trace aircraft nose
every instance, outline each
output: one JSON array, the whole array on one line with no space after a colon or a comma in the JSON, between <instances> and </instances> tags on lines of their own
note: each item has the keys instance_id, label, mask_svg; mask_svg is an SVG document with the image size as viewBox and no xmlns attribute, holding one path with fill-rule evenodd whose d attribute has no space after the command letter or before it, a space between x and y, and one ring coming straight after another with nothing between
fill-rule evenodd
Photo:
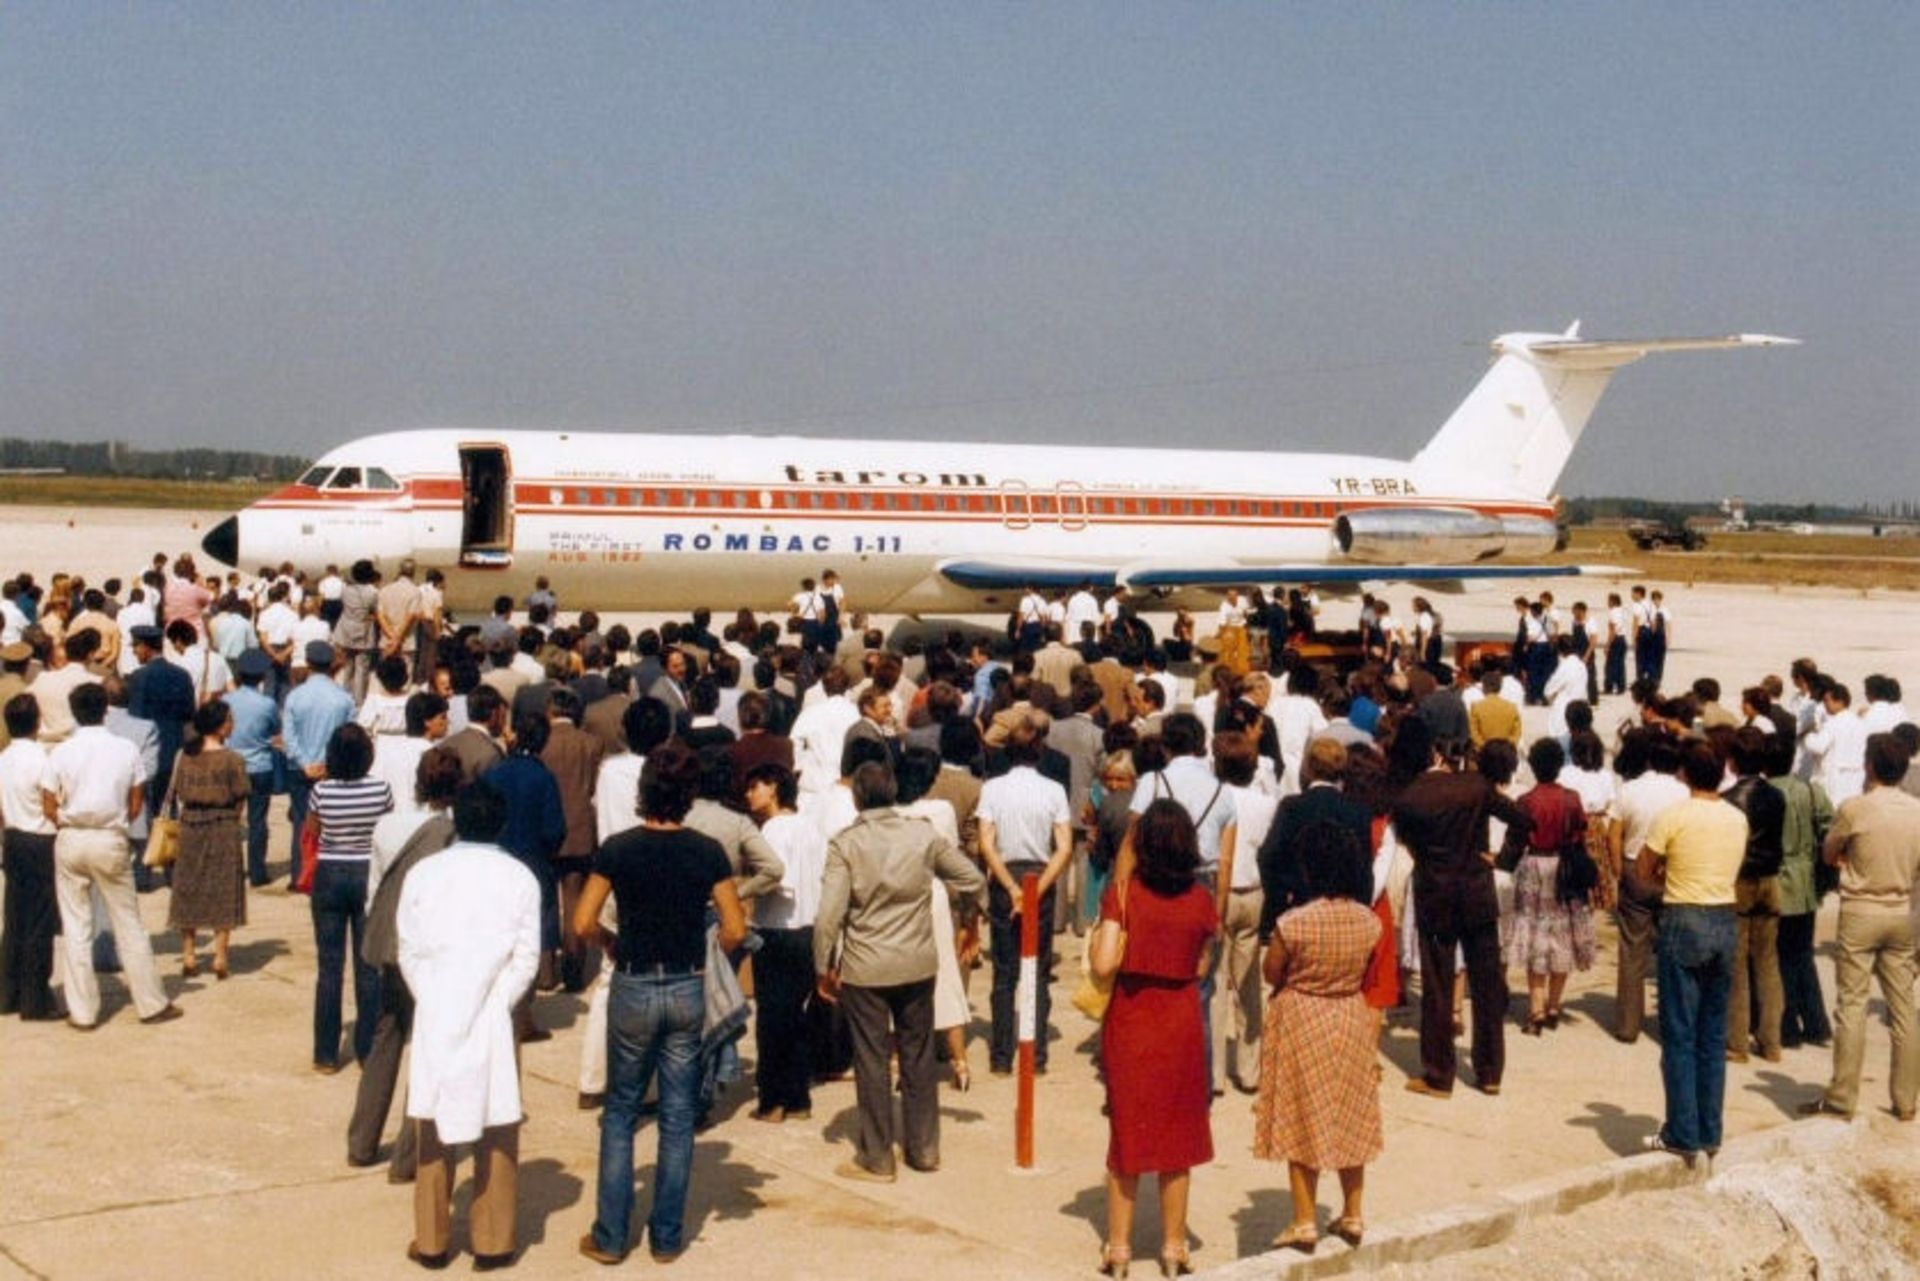
<instances>
[{"instance_id":1,"label":"aircraft nose","mask_svg":"<svg viewBox=\"0 0 1920 1281\"><path fill-rule=\"evenodd\" d=\"M218 524L202 539L202 547L205 553L218 562L237 568L239 564L239 525L237 517L229 517Z\"/></svg>"}]
</instances>

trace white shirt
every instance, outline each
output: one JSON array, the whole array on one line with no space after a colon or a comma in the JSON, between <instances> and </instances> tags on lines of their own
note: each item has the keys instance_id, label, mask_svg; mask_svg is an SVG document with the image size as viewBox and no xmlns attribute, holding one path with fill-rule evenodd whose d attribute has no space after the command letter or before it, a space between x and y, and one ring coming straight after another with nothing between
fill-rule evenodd
<instances>
[{"instance_id":1,"label":"white shirt","mask_svg":"<svg viewBox=\"0 0 1920 1281\"><path fill-rule=\"evenodd\" d=\"M193 682L196 704L204 703L225 693L233 687L231 670L225 658L200 641L183 651L176 651L169 642L166 658L189 675Z\"/></svg>"},{"instance_id":2,"label":"white shirt","mask_svg":"<svg viewBox=\"0 0 1920 1281\"><path fill-rule=\"evenodd\" d=\"M976 815L982 823L993 823L997 851L1003 863L1048 863L1054 854L1054 825L1070 823L1071 817L1066 792L1059 783L1038 773L1032 765L1019 765L1000 777L987 780L982 787Z\"/></svg>"},{"instance_id":3,"label":"white shirt","mask_svg":"<svg viewBox=\"0 0 1920 1281\"><path fill-rule=\"evenodd\" d=\"M755 924L764 929L798 929L813 925L817 914L829 842L816 822L797 814L780 814L768 820L759 831L785 865L779 888L755 901Z\"/></svg>"},{"instance_id":4,"label":"white shirt","mask_svg":"<svg viewBox=\"0 0 1920 1281\"><path fill-rule=\"evenodd\" d=\"M128 801L134 786L146 782L137 747L101 726L78 728L72 737L51 749L40 786L57 797L59 825L126 832L128 823Z\"/></svg>"},{"instance_id":5,"label":"white shirt","mask_svg":"<svg viewBox=\"0 0 1920 1281\"><path fill-rule=\"evenodd\" d=\"M131 634L135 627L148 627L156 625L156 616L151 605L143 600L124 605L114 620L122 639L118 668L121 675L130 675L140 664L135 654Z\"/></svg>"},{"instance_id":6,"label":"white shirt","mask_svg":"<svg viewBox=\"0 0 1920 1281\"><path fill-rule=\"evenodd\" d=\"M1018 619L1021 625L1038 624L1044 623L1047 618L1047 603L1043 597L1036 592L1029 592L1021 600L1018 612Z\"/></svg>"},{"instance_id":7,"label":"white shirt","mask_svg":"<svg viewBox=\"0 0 1920 1281\"><path fill-rule=\"evenodd\" d=\"M376 738L405 735L406 726L405 706L411 695L410 690L403 689L399 694L389 694L376 684L366 695L356 716L356 722Z\"/></svg>"},{"instance_id":8,"label":"white shirt","mask_svg":"<svg viewBox=\"0 0 1920 1281\"><path fill-rule=\"evenodd\" d=\"M857 820L858 812L848 787L835 784L822 791L810 793L802 792L800 814L815 824L824 840L829 842Z\"/></svg>"},{"instance_id":9,"label":"white shirt","mask_svg":"<svg viewBox=\"0 0 1920 1281\"><path fill-rule=\"evenodd\" d=\"M1877 701L1868 703L1860 715L1868 734L1888 732L1897 726L1912 719L1902 704Z\"/></svg>"},{"instance_id":10,"label":"white shirt","mask_svg":"<svg viewBox=\"0 0 1920 1281\"><path fill-rule=\"evenodd\" d=\"M1650 770L1636 778L1619 784L1615 794L1615 811L1623 826L1623 857L1630 864L1639 854L1656 819L1669 808L1687 799L1689 792L1687 785L1676 777Z\"/></svg>"},{"instance_id":11,"label":"white shirt","mask_svg":"<svg viewBox=\"0 0 1920 1281\"><path fill-rule=\"evenodd\" d=\"M1130 804L1131 813L1142 815L1155 799L1171 798L1181 804L1196 823L1201 869L1217 869L1224 830L1235 822L1234 797L1214 776L1207 761L1196 756L1181 756L1171 761L1164 771L1152 772L1139 779Z\"/></svg>"},{"instance_id":12,"label":"white shirt","mask_svg":"<svg viewBox=\"0 0 1920 1281\"><path fill-rule=\"evenodd\" d=\"M1563 769L1559 777L1560 782L1581 796L1584 813L1591 815L1603 815L1611 812L1615 801L1615 788L1616 776L1609 770L1586 770L1568 763Z\"/></svg>"},{"instance_id":13,"label":"white shirt","mask_svg":"<svg viewBox=\"0 0 1920 1281\"><path fill-rule=\"evenodd\" d=\"M639 826L642 821L638 813L638 785L646 757L632 752L603 757L596 778L594 800L597 833L602 843L613 836Z\"/></svg>"},{"instance_id":14,"label":"white shirt","mask_svg":"<svg viewBox=\"0 0 1920 1281\"><path fill-rule=\"evenodd\" d=\"M318 615L301 618L294 628L292 636L294 647L289 668L303 670L308 668L306 653L307 647L312 641L331 641L331 627Z\"/></svg>"},{"instance_id":15,"label":"white shirt","mask_svg":"<svg viewBox=\"0 0 1920 1281\"><path fill-rule=\"evenodd\" d=\"M1092 593L1084 590L1075 593L1067 600L1065 626L1067 634L1066 638L1069 644L1079 643L1082 624L1092 623L1097 627L1101 619L1101 606Z\"/></svg>"},{"instance_id":16,"label":"white shirt","mask_svg":"<svg viewBox=\"0 0 1920 1281\"><path fill-rule=\"evenodd\" d=\"M1266 712L1275 725L1282 764L1281 795L1291 795L1299 791L1299 771L1308 745L1313 737L1327 728L1329 722L1317 701L1308 696L1290 694L1276 694L1270 698Z\"/></svg>"},{"instance_id":17,"label":"white shirt","mask_svg":"<svg viewBox=\"0 0 1920 1281\"><path fill-rule=\"evenodd\" d=\"M55 826L45 818L42 800L42 784L46 774L48 752L38 743L29 739L14 739L0 755L0 820L8 830L41 835L53 835Z\"/></svg>"},{"instance_id":18,"label":"white shirt","mask_svg":"<svg viewBox=\"0 0 1920 1281\"><path fill-rule=\"evenodd\" d=\"M297 611L284 601L277 601L266 606L257 619L256 628L263 644L276 648L284 647L291 641L300 620Z\"/></svg>"},{"instance_id":19,"label":"white shirt","mask_svg":"<svg viewBox=\"0 0 1920 1281\"><path fill-rule=\"evenodd\" d=\"M1587 686L1585 665L1577 655L1569 654L1561 657L1545 686L1545 693L1550 702L1546 734L1551 737L1564 738L1569 734L1567 720L1567 705L1585 697Z\"/></svg>"},{"instance_id":20,"label":"white shirt","mask_svg":"<svg viewBox=\"0 0 1920 1281\"><path fill-rule=\"evenodd\" d=\"M343 598L345 582L337 575L330 574L323 577L317 585L318 594L323 601L337 601Z\"/></svg>"},{"instance_id":21,"label":"white shirt","mask_svg":"<svg viewBox=\"0 0 1920 1281\"><path fill-rule=\"evenodd\" d=\"M1236 598L1226 598L1219 604L1217 612L1217 625L1222 628L1231 627L1245 627L1247 619L1247 610L1244 602Z\"/></svg>"},{"instance_id":22,"label":"white shirt","mask_svg":"<svg viewBox=\"0 0 1920 1281\"><path fill-rule=\"evenodd\" d=\"M1260 881L1257 854L1276 816L1279 796L1266 794L1256 785L1245 787L1230 787L1236 816L1236 832L1230 888L1234 890L1247 890L1260 888Z\"/></svg>"},{"instance_id":23,"label":"white shirt","mask_svg":"<svg viewBox=\"0 0 1920 1281\"><path fill-rule=\"evenodd\" d=\"M0 644L9 645L19 642L25 630L30 624L24 613L12 600L0 599Z\"/></svg>"},{"instance_id":24,"label":"white shirt","mask_svg":"<svg viewBox=\"0 0 1920 1281\"><path fill-rule=\"evenodd\" d=\"M374 758L368 774L387 782L392 793L395 814L416 814L423 813L415 798L417 777L420 760L433 745L426 737L412 737L404 735L383 735L374 739ZM371 885L367 896L371 902L372 892Z\"/></svg>"},{"instance_id":25,"label":"white shirt","mask_svg":"<svg viewBox=\"0 0 1920 1281\"><path fill-rule=\"evenodd\" d=\"M861 718L858 708L844 695L823 698L804 708L794 722L790 736L794 745L795 763L799 784L803 791L818 793L830 788L840 778L840 759L847 731Z\"/></svg>"},{"instance_id":26,"label":"white shirt","mask_svg":"<svg viewBox=\"0 0 1920 1281\"><path fill-rule=\"evenodd\" d=\"M1866 722L1849 707L1826 717L1823 725L1803 740L1806 750L1816 759L1819 778L1836 810L1841 803L1862 793L1865 785L1864 757L1867 735Z\"/></svg>"},{"instance_id":27,"label":"white shirt","mask_svg":"<svg viewBox=\"0 0 1920 1281\"><path fill-rule=\"evenodd\" d=\"M32 682L28 689L39 706L41 719L38 735L40 742L49 744L63 741L71 737L77 727L68 701L71 693L82 685L98 683L98 679L82 664L71 662L62 667L43 670Z\"/></svg>"},{"instance_id":28,"label":"white shirt","mask_svg":"<svg viewBox=\"0 0 1920 1281\"><path fill-rule=\"evenodd\" d=\"M1622 606L1609 607L1607 616L1610 633L1609 639L1615 636L1625 638L1628 634L1628 619L1626 609Z\"/></svg>"},{"instance_id":29,"label":"white shirt","mask_svg":"<svg viewBox=\"0 0 1920 1281\"><path fill-rule=\"evenodd\" d=\"M822 602L820 593L816 591L800 591L791 598L790 606L791 614L803 621L818 621L822 611Z\"/></svg>"},{"instance_id":30,"label":"white shirt","mask_svg":"<svg viewBox=\"0 0 1920 1281\"><path fill-rule=\"evenodd\" d=\"M477 1140L483 1128L515 1124L523 1119L511 1007L530 987L538 967L540 940L540 889L531 871L497 847L461 842L414 865L406 879L396 917L399 964L415 1002L406 1115L435 1122L440 1141L451 1144Z\"/></svg>"},{"instance_id":31,"label":"white shirt","mask_svg":"<svg viewBox=\"0 0 1920 1281\"><path fill-rule=\"evenodd\" d=\"M372 857L370 861L366 900L369 905L374 901L382 878L415 834L432 815L431 811L412 803L413 788L410 781L405 794L407 803L405 808L400 808L402 795L396 788L394 795L396 807L377 821L372 833Z\"/></svg>"}]
</instances>

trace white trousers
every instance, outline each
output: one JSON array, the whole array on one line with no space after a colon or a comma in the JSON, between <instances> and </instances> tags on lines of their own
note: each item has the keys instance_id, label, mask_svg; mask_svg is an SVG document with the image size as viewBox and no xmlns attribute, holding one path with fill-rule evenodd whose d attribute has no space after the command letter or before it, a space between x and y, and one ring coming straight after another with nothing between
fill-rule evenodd
<instances>
[{"instance_id":1,"label":"white trousers","mask_svg":"<svg viewBox=\"0 0 1920 1281\"><path fill-rule=\"evenodd\" d=\"M582 1045L579 1078L579 1091L586 1094L602 1094L607 1089L608 1056L607 1027L611 980L615 968L610 954L599 968L599 972L590 989L585 1035Z\"/></svg>"},{"instance_id":2,"label":"white trousers","mask_svg":"<svg viewBox=\"0 0 1920 1281\"><path fill-rule=\"evenodd\" d=\"M133 883L130 846L125 834L113 830L62 828L55 841L55 892L62 925L62 949L65 959L64 989L69 1019L78 1026L91 1027L99 1020L100 996L91 954L95 930L92 897L96 890L105 906L125 978L141 1019L161 1013L169 1003L161 982Z\"/></svg>"}]
</instances>

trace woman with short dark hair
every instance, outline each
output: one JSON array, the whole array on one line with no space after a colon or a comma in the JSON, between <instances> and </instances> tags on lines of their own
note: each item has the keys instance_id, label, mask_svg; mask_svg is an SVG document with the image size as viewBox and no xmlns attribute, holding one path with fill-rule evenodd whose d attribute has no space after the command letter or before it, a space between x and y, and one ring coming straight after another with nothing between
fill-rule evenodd
<instances>
[{"instance_id":1,"label":"woman with short dark hair","mask_svg":"<svg viewBox=\"0 0 1920 1281\"><path fill-rule=\"evenodd\" d=\"M1320 1171L1337 1169L1344 1203L1330 1230L1355 1247L1363 1237L1364 1168L1383 1148L1377 1061L1381 1014L1364 997L1365 980L1383 926L1371 906L1373 879L1370 853L1353 830L1333 823L1314 823L1300 835L1308 900L1279 918L1264 963L1264 976L1273 987L1261 1040L1263 1059L1255 1127L1255 1157L1288 1162L1293 1220L1272 1244L1311 1253L1318 1243L1317 1188Z\"/></svg>"},{"instance_id":2,"label":"woman with short dark hair","mask_svg":"<svg viewBox=\"0 0 1920 1281\"><path fill-rule=\"evenodd\" d=\"M1535 1036L1558 1025L1562 1017L1561 1000L1570 972L1589 969L1595 961L1596 937L1587 890L1561 895L1561 860L1585 853L1587 818L1581 795L1558 781L1567 760L1558 740L1542 737L1529 748L1528 762L1537 784L1515 802L1533 821L1527 848L1514 873L1514 916L1506 951L1507 965L1526 969L1529 994L1529 1015L1522 1032Z\"/></svg>"},{"instance_id":3,"label":"woman with short dark hair","mask_svg":"<svg viewBox=\"0 0 1920 1281\"><path fill-rule=\"evenodd\" d=\"M1103 1025L1101 1054L1106 1076L1110 1139L1107 1161L1108 1233L1100 1270L1109 1275L1124 1276L1131 1258L1131 1236L1140 1174L1158 1175L1163 1227L1162 1269L1169 1275L1190 1271L1186 1227L1191 1169L1213 1159L1207 1048L1198 985L1209 964L1219 919L1212 894L1197 881L1198 841L1191 818L1178 802L1161 798L1147 807L1134 830L1137 863L1130 880L1111 886L1104 897L1091 951L1095 976L1114 979L1113 995Z\"/></svg>"},{"instance_id":4,"label":"woman with short dark hair","mask_svg":"<svg viewBox=\"0 0 1920 1281\"><path fill-rule=\"evenodd\" d=\"M326 774L311 790L307 823L317 836L318 859L313 880L311 907L319 962L315 993L313 1065L322 1074L338 1073L344 975L349 936L351 940L356 1016L354 1046L356 1060L364 1060L371 1048L378 1010L378 974L361 956L373 850L372 833L379 819L395 807L391 789L385 781L368 777L374 752L366 730L351 722L340 726L329 740L325 754Z\"/></svg>"},{"instance_id":5,"label":"woman with short dark hair","mask_svg":"<svg viewBox=\"0 0 1920 1281\"><path fill-rule=\"evenodd\" d=\"M207 929L214 934L213 971L217 980L228 978L231 930L246 923L244 831L239 807L251 794L251 784L240 756L224 747L233 718L225 702L215 701L197 708L191 723L193 731L177 761L170 787L179 807L179 851L171 878L169 924L182 934L182 974L188 978L197 974L196 933Z\"/></svg>"}]
</instances>

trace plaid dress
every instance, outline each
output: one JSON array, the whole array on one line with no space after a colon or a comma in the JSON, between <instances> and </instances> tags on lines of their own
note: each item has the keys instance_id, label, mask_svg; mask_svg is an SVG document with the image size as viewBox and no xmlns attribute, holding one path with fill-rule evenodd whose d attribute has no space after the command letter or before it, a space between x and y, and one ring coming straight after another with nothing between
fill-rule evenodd
<instances>
[{"instance_id":1,"label":"plaid dress","mask_svg":"<svg viewBox=\"0 0 1920 1281\"><path fill-rule=\"evenodd\" d=\"M1294 1162L1317 1169L1362 1167L1383 1150L1378 1058L1380 1014L1368 1005L1362 990L1382 927L1373 909L1345 899L1319 899L1284 914L1275 929L1287 952L1286 970L1267 1007L1261 1043L1262 1066L1255 1124L1254 1155L1263 1159Z\"/></svg>"}]
</instances>

